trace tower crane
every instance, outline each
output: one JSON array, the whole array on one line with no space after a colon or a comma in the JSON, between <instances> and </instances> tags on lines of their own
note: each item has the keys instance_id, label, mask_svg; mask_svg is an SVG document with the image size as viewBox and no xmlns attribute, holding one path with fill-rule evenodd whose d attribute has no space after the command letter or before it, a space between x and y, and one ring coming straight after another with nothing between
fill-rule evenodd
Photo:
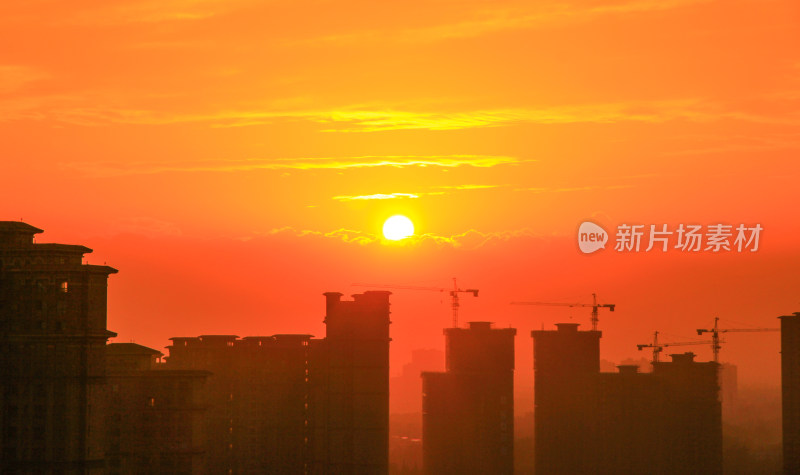
<instances>
[{"instance_id":1,"label":"tower crane","mask_svg":"<svg viewBox=\"0 0 800 475\"><path fill-rule=\"evenodd\" d=\"M429 291L448 292L451 298L452 320L453 328L458 328L458 316L460 304L460 299L459 294L466 293L471 294L475 297L478 297L479 289L462 289L458 287L456 278L453 278L453 287L449 289L448 288L430 287L415 286L395 285L384 285L357 283L352 284L353 286L386 288L393 289L418 290Z\"/></svg>"},{"instance_id":2,"label":"tower crane","mask_svg":"<svg viewBox=\"0 0 800 475\"><path fill-rule=\"evenodd\" d=\"M521 301L511 302L512 305L527 305L550 306L582 307L591 307L592 311L591 316L592 330L596 332L598 324L598 312L600 308L608 308L612 313L615 309L616 304L598 304L596 294L592 293L593 300L593 304L573 303L563 303L541 302L529 302Z\"/></svg>"},{"instance_id":3,"label":"tower crane","mask_svg":"<svg viewBox=\"0 0 800 475\"><path fill-rule=\"evenodd\" d=\"M637 349L640 351L646 348L652 348L653 354L652 362L655 363L659 362L659 356L665 347L676 346L681 346L698 345L712 343L711 341L697 341L681 342L659 343L658 338L659 333L657 330L654 334L653 342L648 344L637 344Z\"/></svg>"},{"instance_id":4,"label":"tower crane","mask_svg":"<svg viewBox=\"0 0 800 475\"><path fill-rule=\"evenodd\" d=\"M715 317L714 326L709 329L697 329L697 334L700 335L704 333L712 333L712 347L714 358L714 362L719 362L719 352L721 348L720 333L739 332L767 332L780 331L780 328L756 328L734 329L723 329L719 328L719 317Z\"/></svg>"}]
</instances>

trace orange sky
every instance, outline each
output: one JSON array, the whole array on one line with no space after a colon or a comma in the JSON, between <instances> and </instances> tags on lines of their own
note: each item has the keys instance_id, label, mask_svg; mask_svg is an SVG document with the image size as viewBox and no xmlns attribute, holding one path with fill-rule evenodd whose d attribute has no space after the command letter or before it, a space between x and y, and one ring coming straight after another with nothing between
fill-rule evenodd
<instances>
[{"instance_id":1,"label":"orange sky","mask_svg":"<svg viewBox=\"0 0 800 475\"><path fill-rule=\"evenodd\" d=\"M207 333L270 334L280 332L323 333L323 291L359 292L352 282L445 286L454 275L466 286L481 288L481 298L463 302L463 320L486 319L518 327L519 371L531 374L529 330L571 317L588 324L586 312L507 305L513 299L588 301L592 291L620 307L602 318L604 359L639 357L634 344L648 341L654 329L684 340L719 314L729 325L776 326L778 315L800 310L797 188L800 140L800 4L793 0L399 1L112 0L92 1L13 0L0 3L0 215L46 229L39 241L62 241L94 247L89 263L107 262L121 271L110 280L109 327L128 339L159 348L172 336ZM621 223L762 224L761 250L753 254L619 254L610 249L586 257L577 251L574 234L579 223L590 217L612 228ZM437 293L398 291L394 296L394 371L407 361L412 348L442 347L441 328L449 323L447 301ZM742 380L775 385L778 380L777 333L730 336L722 356L740 365ZM423 237L401 246L386 246L376 237L386 216L408 214ZM709 348L698 347L701 358L710 358Z\"/></svg>"}]
</instances>

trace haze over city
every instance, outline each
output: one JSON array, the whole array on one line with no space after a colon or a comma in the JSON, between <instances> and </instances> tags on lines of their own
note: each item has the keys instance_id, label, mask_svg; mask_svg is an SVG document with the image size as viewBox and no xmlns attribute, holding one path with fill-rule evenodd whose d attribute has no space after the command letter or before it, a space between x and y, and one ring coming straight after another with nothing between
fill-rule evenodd
<instances>
[{"instance_id":1,"label":"haze over city","mask_svg":"<svg viewBox=\"0 0 800 475\"><path fill-rule=\"evenodd\" d=\"M800 140L800 4L786 0L403 1L114 0L66 2L41 0L0 3L0 78L0 221L22 221L46 230L35 242L77 243L93 249L84 262L120 269L108 279L108 329L117 333L111 343L134 342L162 352L175 336L306 334L325 337L323 292L391 291L390 373L394 390L416 350L445 352L443 329L452 325L449 293L402 287L462 288L481 292L461 297L460 322L489 321L497 328L517 328L514 382L516 416L533 411L533 347L529 332L568 322L590 330L590 308L510 305L514 300L565 303L614 303L615 312L600 312L601 356L606 366L652 356L636 349L659 331L664 341L704 340L695 330L719 324L728 328L777 328L777 317L800 309L798 177ZM739 387L769 401L768 416L778 418L781 375L780 334L755 333L725 335L719 361L737 365ZM675 247L679 225L717 226L748 227L760 226L758 249L688 252ZM615 234L624 224L672 230L668 250L633 250L615 249ZM586 255L578 248L578 228L589 220L610 234L605 248ZM691 346L699 361L712 360L712 345ZM396 214L409 218L400 224L387 235L385 221ZM405 413L409 403L392 399L392 412Z\"/></svg>"}]
</instances>

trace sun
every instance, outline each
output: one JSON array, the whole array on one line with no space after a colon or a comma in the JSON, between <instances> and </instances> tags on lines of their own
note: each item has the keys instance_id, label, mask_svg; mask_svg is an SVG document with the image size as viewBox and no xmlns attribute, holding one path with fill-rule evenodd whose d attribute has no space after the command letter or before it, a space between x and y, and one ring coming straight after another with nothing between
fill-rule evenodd
<instances>
[{"instance_id":1,"label":"sun","mask_svg":"<svg viewBox=\"0 0 800 475\"><path fill-rule=\"evenodd\" d=\"M383 229L383 235L387 240L398 241L414 235L414 225L410 219L401 215L395 215L390 217L384 222Z\"/></svg>"}]
</instances>

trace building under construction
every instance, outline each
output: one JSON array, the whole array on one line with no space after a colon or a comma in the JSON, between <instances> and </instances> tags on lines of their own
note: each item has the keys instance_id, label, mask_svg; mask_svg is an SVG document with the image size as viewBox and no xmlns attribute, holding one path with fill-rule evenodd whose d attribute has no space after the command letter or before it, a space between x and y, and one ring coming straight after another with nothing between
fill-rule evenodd
<instances>
[{"instance_id":1,"label":"building under construction","mask_svg":"<svg viewBox=\"0 0 800 475\"><path fill-rule=\"evenodd\" d=\"M578 324L561 323L555 331L533 330L535 387L535 458L537 475L563 475L581 473L606 474L722 474L722 428L718 378L718 364L713 362L696 362L692 353L671 355L672 362L655 362L651 373L640 373L636 366L620 366L618 373L601 373L599 367L600 331L578 331Z\"/></svg>"},{"instance_id":2,"label":"building under construction","mask_svg":"<svg viewBox=\"0 0 800 475\"><path fill-rule=\"evenodd\" d=\"M800 312L796 312L792 315L779 317L781 322L782 415L783 449L783 462L785 475L800 473Z\"/></svg>"},{"instance_id":3,"label":"building under construction","mask_svg":"<svg viewBox=\"0 0 800 475\"><path fill-rule=\"evenodd\" d=\"M515 328L493 329L490 322L470 322L468 328L449 328L444 331L446 339L446 372L423 372L423 468L427 475L457 475L482 474L509 475L514 474L513 427L514 414L513 405L514 346Z\"/></svg>"},{"instance_id":4,"label":"building under construction","mask_svg":"<svg viewBox=\"0 0 800 475\"><path fill-rule=\"evenodd\" d=\"M0 369L0 423L3 429L0 439L0 472L5 473L46 473L87 474L104 473L104 430L105 348L107 339L116 335L107 330L107 277L117 271L111 267L83 264L83 256L93 250L79 245L34 243L34 236L44 231L24 223L0 221L0 350L3 354Z\"/></svg>"},{"instance_id":5,"label":"building under construction","mask_svg":"<svg viewBox=\"0 0 800 475\"><path fill-rule=\"evenodd\" d=\"M205 389L208 406L205 425L207 442L206 461L209 473L240 474L282 474L379 475L388 473L389 413L389 291L369 291L354 296L353 300L342 300L340 293L326 292L326 339L314 339L309 335L280 335L240 338L235 335L205 335L194 338L172 338L166 367L174 369L209 370L212 374Z\"/></svg>"}]
</instances>

